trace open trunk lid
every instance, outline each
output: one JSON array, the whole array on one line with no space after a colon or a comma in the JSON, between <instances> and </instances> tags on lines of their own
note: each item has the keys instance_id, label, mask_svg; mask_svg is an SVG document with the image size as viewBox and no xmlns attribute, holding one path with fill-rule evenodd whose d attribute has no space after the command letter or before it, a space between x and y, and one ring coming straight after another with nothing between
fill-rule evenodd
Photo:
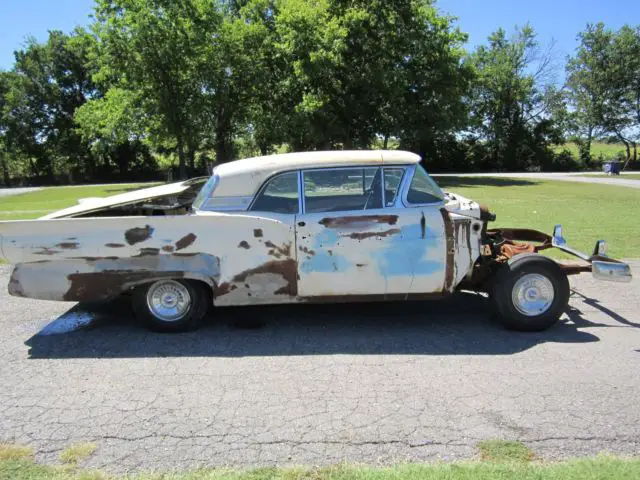
<instances>
[{"instance_id":1,"label":"open trunk lid","mask_svg":"<svg viewBox=\"0 0 640 480\"><path fill-rule=\"evenodd\" d=\"M123 216L153 214L169 214L186 213L202 186L210 177L198 177L189 180L137 190L103 198L87 198L78 200L78 204L49 214L39 218L43 220L93 216Z\"/></svg>"}]
</instances>

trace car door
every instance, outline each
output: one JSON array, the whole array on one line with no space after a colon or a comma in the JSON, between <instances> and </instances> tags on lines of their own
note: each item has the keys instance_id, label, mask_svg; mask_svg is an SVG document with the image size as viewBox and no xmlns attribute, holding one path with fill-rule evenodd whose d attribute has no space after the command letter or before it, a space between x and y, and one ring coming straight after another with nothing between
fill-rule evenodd
<instances>
[{"instance_id":1,"label":"car door","mask_svg":"<svg viewBox=\"0 0 640 480\"><path fill-rule=\"evenodd\" d=\"M384 169L377 167L303 170L303 213L296 216L296 239L298 262L298 295L302 297L379 296L410 293L415 275L421 277L420 286L435 291L442 288L442 276L444 251L439 251L440 241L436 238L443 221L439 211L419 208L404 208L397 197L406 168L400 166Z\"/></svg>"}]
</instances>

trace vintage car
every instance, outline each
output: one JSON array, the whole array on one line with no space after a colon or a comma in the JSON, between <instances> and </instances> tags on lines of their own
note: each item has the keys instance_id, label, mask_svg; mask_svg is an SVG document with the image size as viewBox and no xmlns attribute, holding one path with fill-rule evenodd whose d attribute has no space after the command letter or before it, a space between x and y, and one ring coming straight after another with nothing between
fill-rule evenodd
<instances>
[{"instance_id":1,"label":"vintage car","mask_svg":"<svg viewBox=\"0 0 640 480\"><path fill-rule=\"evenodd\" d=\"M0 222L1 256L14 265L9 285L10 295L40 299L81 302L106 301L125 294L130 295L135 313L152 328L163 332L191 329L198 325L211 307L309 302L436 299L463 289L488 293L498 317L509 328L531 331L546 329L559 319L569 300L568 275L590 271L599 280L630 281L630 266L606 256L604 241L598 241L591 256L568 247L558 225L551 236L534 230L513 228L488 229L487 224L496 218L487 208L461 196L443 192L421 166L419 155L400 151L330 151L276 155L240 160L216 166L212 176L131 192L107 198L82 200L77 205L36 220ZM579 257L578 263L560 263L538 253L552 246Z\"/></svg>"}]
</instances>

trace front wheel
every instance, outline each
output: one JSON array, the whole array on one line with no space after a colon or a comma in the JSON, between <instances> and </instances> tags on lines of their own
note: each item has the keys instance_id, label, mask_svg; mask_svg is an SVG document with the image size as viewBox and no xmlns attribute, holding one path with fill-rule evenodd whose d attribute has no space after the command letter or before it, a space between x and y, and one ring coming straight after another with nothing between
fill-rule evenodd
<instances>
[{"instance_id":1,"label":"front wheel","mask_svg":"<svg viewBox=\"0 0 640 480\"><path fill-rule=\"evenodd\" d=\"M193 330L198 327L206 314L210 305L206 287L200 282L167 279L145 284L135 289L133 293L133 308L136 315L142 321L152 330L162 332L176 332Z\"/></svg>"},{"instance_id":2,"label":"front wheel","mask_svg":"<svg viewBox=\"0 0 640 480\"><path fill-rule=\"evenodd\" d=\"M508 328L521 331L541 331L550 327L558 321L568 304L570 289L567 277L555 261L538 254L530 254L513 257L496 275L493 292L493 301L499 317L503 324Z\"/></svg>"}]
</instances>

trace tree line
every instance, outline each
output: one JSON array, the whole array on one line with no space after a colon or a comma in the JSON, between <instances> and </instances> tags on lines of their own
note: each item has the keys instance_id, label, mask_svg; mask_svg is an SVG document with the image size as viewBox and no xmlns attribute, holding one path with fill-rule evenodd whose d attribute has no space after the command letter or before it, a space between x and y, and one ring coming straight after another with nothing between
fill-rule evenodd
<instances>
[{"instance_id":1,"label":"tree line","mask_svg":"<svg viewBox=\"0 0 640 480\"><path fill-rule=\"evenodd\" d=\"M566 62L566 84L558 85L558 65L552 48L543 47L529 24L509 32L499 28L474 51L465 51L467 35L455 25L455 18L439 12L433 0L97 0L92 22L69 33L51 31L46 42L29 41L15 55L14 67L0 74L0 183L69 183L156 178L163 171L174 168L176 178L205 173L210 165L256 154L321 149L400 148L420 153L432 171L566 170L593 167L591 144L598 138L624 143L626 162L636 162L640 130L640 27L625 26L615 32L602 24L590 25L578 34L579 46ZM556 147L570 140L580 147L579 159Z\"/></svg>"}]
</instances>

